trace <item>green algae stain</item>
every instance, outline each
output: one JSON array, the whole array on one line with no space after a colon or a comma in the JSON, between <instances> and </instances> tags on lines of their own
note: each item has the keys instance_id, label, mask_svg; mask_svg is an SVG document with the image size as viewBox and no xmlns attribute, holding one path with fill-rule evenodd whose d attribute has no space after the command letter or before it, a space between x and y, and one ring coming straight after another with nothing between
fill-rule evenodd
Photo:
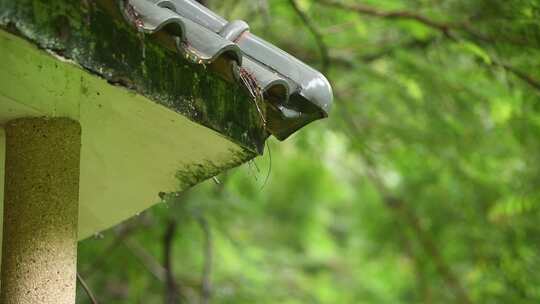
<instances>
[{"instance_id":1,"label":"green algae stain","mask_svg":"<svg viewBox=\"0 0 540 304\"><path fill-rule=\"evenodd\" d=\"M247 150L241 151L230 151L233 156L230 160L224 163L217 163L210 161L190 165L176 171L176 177L179 182L179 189L187 189L207 179L215 176L225 171L235 167L255 157L257 155L252 152Z\"/></svg>"},{"instance_id":2,"label":"green algae stain","mask_svg":"<svg viewBox=\"0 0 540 304\"><path fill-rule=\"evenodd\" d=\"M107 79L113 84L124 86L168 107L192 120L216 131L256 153L262 153L264 142L268 135L251 100L238 85L227 82L201 65L191 63L183 59L179 54L164 47L150 37L143 37L122 18L116 1L110 0L90 1L46 0L0 0L0 27L15 26L19 34L44 48L50 49L65 57L73 60L91 72Z\"/></svg>"}]
</instances>

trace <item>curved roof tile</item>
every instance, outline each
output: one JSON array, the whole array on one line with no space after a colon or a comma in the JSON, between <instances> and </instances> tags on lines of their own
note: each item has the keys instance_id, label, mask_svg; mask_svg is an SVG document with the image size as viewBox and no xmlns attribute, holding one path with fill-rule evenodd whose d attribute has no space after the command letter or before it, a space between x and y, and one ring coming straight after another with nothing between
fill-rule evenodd
<instances>
[{"instance_id":1,"label":"curved roof tile","mask_svg":"<svg viewBox=\"0 0 540 304\"><path fill-rule=\"evenodd\" d=\"M196 63L209 64L222 55L226 55L236 62L236 66L248 71L261 89L268 102L270 113L267 113L268 130L279 139L284 139L308 123L327 116L332 105L333 99L332 89L328 81L322 74L286 52L250 32L248 24L239 20L229 22L200 4L191 0L124 0L122 10L126 18L142 32L153 33L163 30L176 37L178 49L185 57ZM237 68L234 76L239 79Z\"/></svg>"}]
</instances>

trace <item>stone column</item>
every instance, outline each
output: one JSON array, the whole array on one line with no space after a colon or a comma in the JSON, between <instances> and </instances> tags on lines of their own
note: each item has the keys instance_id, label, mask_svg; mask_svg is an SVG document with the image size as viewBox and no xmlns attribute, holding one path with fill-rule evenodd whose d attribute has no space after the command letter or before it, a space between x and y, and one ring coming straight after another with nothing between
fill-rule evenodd
<instances>
[{"instance_id":1,"label":"stone column","mask_svg":"<svg viewBox=\"0 0 540 304\"><path fill-rule=\"evenodd\" d=\"M5 183L1 277L1 291L0 302L4 304L28 304L32 303L59 304L75 304L78 206L81 136L80 123L67 118L21 118L8 122L5 127L6 138Z\"/></svg>"}]
</instances>

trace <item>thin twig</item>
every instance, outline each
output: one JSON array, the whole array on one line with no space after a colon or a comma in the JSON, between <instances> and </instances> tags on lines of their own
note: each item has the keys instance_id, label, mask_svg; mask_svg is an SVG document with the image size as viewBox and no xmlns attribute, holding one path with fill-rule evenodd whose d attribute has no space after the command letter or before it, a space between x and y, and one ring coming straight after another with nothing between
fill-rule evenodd
<instances>
[{"instance_id":1,"label":"thin twig","mask_svg":"<svg viewBox=\"0 0 540 304\"><path fill-rule=\"evenodd\" d=\"M91 264L86 270L82 272L87 278L96 272L103 263L110 255L110 253L116 249L123 241L126 238L136 231L138 227L139 227L137 223L130 222L127 224L122 226L117 230L115 238L112 243L103 250L101 254L97 256Z\"/></svg>"},{"instance_id":2,"label":"thin twig","mask_svg":"<svg viewBox=\"0 0 540 304\"><path fill-rule=\"evenodd\" d=\"M320 31L315 24L311 19L299 6L296 0L289 0L292 7L296 13L300 18L306 27L312 34L318 46L321 58L322 65L321 70L324 74L327 72L330 65L330 59L329 55L328 46L325 44L323 36Z\"/></svg>"},{"instance_id":3,"label":"thin twig","mask_svg":"<svg viewBox=\"0 0 540 304\"><path fill-rule=\"evenodd\" d=\"M147 270L157 279L161 282L165 282L165 271L164 267L137 242L131 239L124 239L123 243Z\"/></svg>"},{"instance_id":4,"label":"thin twig","mask_svg":"<svg viewBox=\"0 0 540 304\"><path fill-rule=\"evenodd\" d=\"M261 87L259 86L258 81L253 73L247 69L243 67L237 66L238 71L238 75L240 79L243 83L248 92L252 98L260 117L264 127L266 130L267 124L267 120L266 122L265 116L259 104L264 105L264 95Z\"/></svg>"},{"instance_id":5,"label":"thin twig","mask_svg":"<svg viewBox=\"0 0 540 304\"><path fill-rule=\"evenodd\" d=\"M96 298L85 281L79 273L77 272L76 276L78 281L85 292L90 300L91 303L94 304L98 304L98 302Z\"/></svg>"},{"instance_id":6,"label":"thin twig","mask_svg":"<svg viewBox=\"0 0 540 304\"><path fill-rule=\"evenodd\" d=\"M272 164L272 159L271 148L268 140L265 143L267 147L269 158L269 163L267 173L265 177L264 181L260 188L262 191L266 185L269 179L271 174Z\"/></svg>"},{"instance_id":7,"label":"thin twig","mask_svg":"<svg viewBox=\"0 0 540 304\"><path fill-rule=\"evenodd\" d=\"M123 241L123 243L126 247L139 261L145 268L148 271L160 282L165 283L166 281L166 271L164 267L157 261L157 259L148 252L137 241L128 238ZM187 294L190 290L186 289L179 290L183 286L179 286L178 295L185 302ZM189 281L190 288L198 288L198 284L191 280L186 279L182 281L185 282Z\"/></svg>"}]
</instances>

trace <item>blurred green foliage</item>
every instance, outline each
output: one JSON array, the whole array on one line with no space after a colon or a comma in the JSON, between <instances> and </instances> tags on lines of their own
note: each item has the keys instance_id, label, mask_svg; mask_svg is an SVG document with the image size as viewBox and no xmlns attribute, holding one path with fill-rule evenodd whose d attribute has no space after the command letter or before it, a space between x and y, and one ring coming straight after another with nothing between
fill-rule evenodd
<instances>
[{"instance_id":1,"label":"blurred green foliage","mask_svg":"<svg viewBox=\"0 0 540 304\"><path fill-rule=\"evenodd\" d=\"M212 8L231 19L241 18L252 24L252 30L320 69L325 59L329 62L327 74L335 89L336 105L329 119L315 123L283 143L270 142L265 156L219 177L220 183L208 181L79 246L79 270L101 303L540 303L540 0L296 0L297 11L289 0L208 1ZM78 289L78 303L89 303L85 293ZM174 232L167 248L166 230ZM171 252L170 265L166 263L165 252ZM321 58L321 47L326 48L327 58ZM165 302L166 294L172 292L171 301Z\"/></svg>"}]
</instances>

